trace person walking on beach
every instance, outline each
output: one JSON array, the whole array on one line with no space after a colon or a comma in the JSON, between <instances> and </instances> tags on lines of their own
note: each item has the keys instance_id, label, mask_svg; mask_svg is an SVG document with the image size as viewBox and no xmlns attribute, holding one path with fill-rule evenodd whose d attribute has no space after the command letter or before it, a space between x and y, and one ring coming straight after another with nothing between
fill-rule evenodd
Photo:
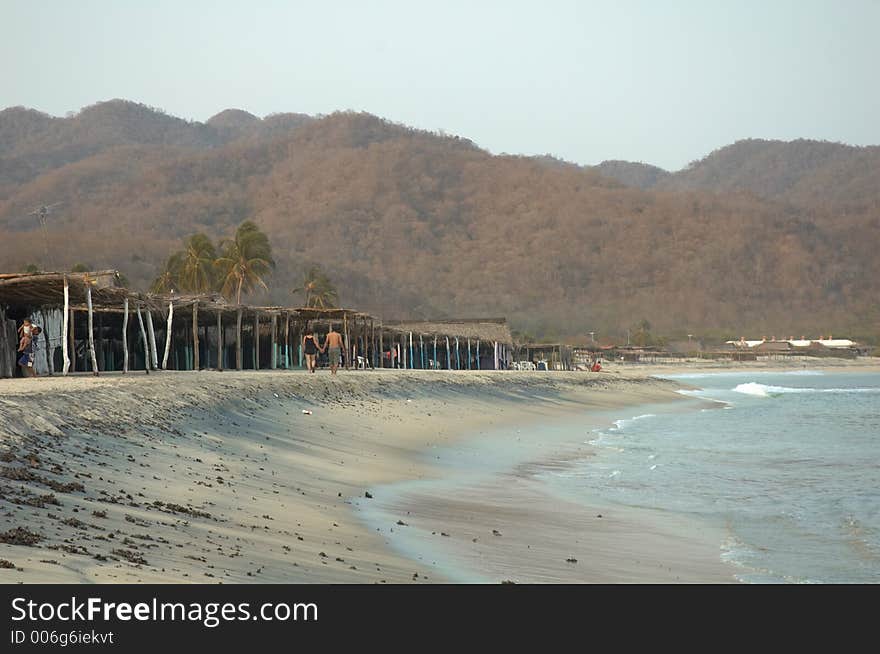
<instances>
[{"instance_id":1,"label":"person walking on beach","mask_svg":"<svg viewBox=\"0 0 880 654\"><path fill-rule=\"evenodd\" d=\"M319 349L318 344L315 338L312 330L307 330L303 338L303 350L306 358L307 366L307 370L311 373L315 373L316 357Z\"/></svg>"},{"instance_id":2,"label":"person walking on beach","mask_svg":"<svg viewBox=\"0 0 880 654\"><path fill-rule=\"evenodd\" d=\"M36 377L34 366L36 342L35 339L41 332L41 328L35 325L30 327L29 332L22 335L18 351L19 355L18 364L21 369L22 377Z\"/></svg>"},{"instance_id":3,"label":"person walking on beach","mask_svg":"<svg viewBox=\"0 0 880 654\"><path fill-rule=\"evenodd\" d=\"M322 352L329 351L329 361L331 370L331 374L336 375L337 370L340 362L343 342L342 337L339 333L335 331L335 326L331 324L323 346L321 349Z\"/></svg>"}]
</instances>

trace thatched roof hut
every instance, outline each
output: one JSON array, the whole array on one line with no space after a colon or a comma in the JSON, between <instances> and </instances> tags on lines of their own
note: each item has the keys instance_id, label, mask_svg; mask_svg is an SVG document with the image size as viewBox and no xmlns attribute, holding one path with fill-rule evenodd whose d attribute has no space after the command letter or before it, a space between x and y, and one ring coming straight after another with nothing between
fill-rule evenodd
<instances>
[{"instance_id":1,"label":"thatched roof hut","mask_svg":"<svg viewBox=\"0 0 880 654\"><path fill-rule=\"evenodd\" d=\"M476 318L474 319L457 319L422 321L384 321L383 326L388 330L403 333L421 334L425 336L433 336L477 340L490 343L495 342L509 346L513 346L513 338L505 318Z\"/></svg>"}]
</instances>

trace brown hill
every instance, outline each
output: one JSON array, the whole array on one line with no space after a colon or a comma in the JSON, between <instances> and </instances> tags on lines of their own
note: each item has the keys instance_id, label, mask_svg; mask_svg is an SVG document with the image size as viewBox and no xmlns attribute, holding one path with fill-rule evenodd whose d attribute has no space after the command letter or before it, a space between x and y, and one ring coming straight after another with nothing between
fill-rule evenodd
<instances>
[{"instance_id":1,"label":"brown hill","mask_svg":"<svg viewBox=\"0 0 880 654\"><path fill-rule=\"evenodd\" d=\"M594 169L629 186L648 189L752 193L760 198L778 200L809 209L821 208L832 211L851 211L876 210L880 203L880 146L859 147L823 141L801 139L789 142L752 139L739 141L715 151L678 172L670 173L646 164L621 161L604 162Z\"/></svg>"},{"instance_id":2,"label":"brown hill","mask_svg":"<svg viewBox=\"0 0 880 654\"><path fill-rule=\"evenodd\" d=\"M549 337L582 335L587 331L618 334L645 317L660 331L739 336L740 332L791 333L876 329L879 266L873 251L880 235L880 214L866 205L842 216L823 207L759 197L753 192L632 189L591 169L528 158L490 155L467 140L413 130L363 114L340 113L319 119L280 118L283 127L254 139L243 136L258 123L238 113L220 115L207 124L167 122L168 117L153 111L142 129L109 129L91 143L94 153L69 162L45 152L46 168L32 178L18 183L0 175L0 268L14 270L44 260L42 234L26 213L39 203L65 202L50 218L51 267L68 268L75 262L122 269L136 286L144 286L182 237L198 230L218 239L249 217L270 235L278 262L270 296L254 298L261 302L296 302L288 293L309 263L322 262L341 289L341 301L390 318L508 315L516 328ZM11 157L37 153L47 136L37 125L29 135L2 137L17 142ZM111 126L131 119L130 107L104 118ZM0 151L0 171L7 169L7 150ZM0 122L0 135L17 132ZM46 129L51 133L59 119L49 119ZM221 127L239 135L217 135Z\"/></svg>"}]
</instances>

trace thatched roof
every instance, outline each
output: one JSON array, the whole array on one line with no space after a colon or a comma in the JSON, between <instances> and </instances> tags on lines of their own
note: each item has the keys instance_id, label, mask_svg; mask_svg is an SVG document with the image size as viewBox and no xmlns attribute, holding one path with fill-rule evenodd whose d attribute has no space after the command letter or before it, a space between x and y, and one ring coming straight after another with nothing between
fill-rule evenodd
<instances>
[{"instance_id":1,"label":"thatched roof","mask_svg":"<svg viewBox=\"0 0 880 654\"><path fill-rule=\"evenodd\" d=\"M513 338L505 318L478 318L476 319L459 319L424 321L385 321L383 325L385 329L401 333L409 333L443 337L447 336L489 342L496 341L500 343L511 345L513 342Z\"/></svg>"},{"instance_id":2,"label":"thatched roof","mask_svg":"<svg viewBox=\"0 0 880 654\"><path fill-rule=\"evenodd\" d=\"M68 280L69 301L71 305L86 304L86 289L91 286L93 306L122 304L125 297L136 295L118 285L120 277L118 271L112 270L78 273L22 273L0 274L0 304L21 305L32 307L62 307L64 302L64 279Z\"/></svg>"}]
</instances>

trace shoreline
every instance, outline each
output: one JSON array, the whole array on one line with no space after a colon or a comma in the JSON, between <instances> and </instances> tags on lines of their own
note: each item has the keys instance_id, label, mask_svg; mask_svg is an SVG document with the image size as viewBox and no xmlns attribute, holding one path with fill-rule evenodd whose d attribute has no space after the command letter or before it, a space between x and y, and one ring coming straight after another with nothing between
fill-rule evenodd
<instances>
[{"instance_id":1,"label":"shoreline","mask_svg":"<svg viewBox=\"0 0 880 654\"><path fill-rule=\"evenodd\" d=\"M437 450L447 473L437 478L393 483L383 488L383 502L358 503L365 524L384 533L387 546L432 568L457 583L735 583L737 568L723 559L723 549L730 537L728 531L690 516L654 509L629 506L594 497L566 496L540 478L545 474L564 474L579 463L599 454L585 438L617 419L629 419L647 410L666 413L704 409L709 403L683 398L663 398L663 404L629 404L591 415L579 412L550 419L547 423L510 426L475 435L460 445ZM499 448L508 448L517 433L521 452L498 457Z\"/></svg>"},{"instance_id":2,"label":"shoreline","mask_svg":"<svg viewBox=\"0 0 880 654\"><path fill-rule=\"evenodd\" d=\"M474 441L481 432L593 414L633 410L641 404L684 399L674 391L683 384L654 378L641 368L636 372L593 375L583 373L390 371L344 371L336 378L289 371L132 374L0 381L0 507L0 535L21 528L41 540L32 545L0 543L0 557L16 567L0 570L0 583L111 583L115 582L192 583L387 583L452 581L428 562L411 559L387 545L387 535L365 527L356 511L385 485L403 481L442 478L445 468L428 453ZM577 569L599 571L628 535L648 532L670 556L682 542L665 533L676 523L676 516L619 515L577 525L597 547L578 559ZM663 580L716 580L718 568L690 566L673 555L667 568L680 572ZM637 566L615 561L616 580L635 581L654 579ZM524 506L548 506L525 478L515 495ZM552 506L561 517L571 508L556 499ZM501 539L509 549L516 539Z\"/></svg>"}]
</instances>

